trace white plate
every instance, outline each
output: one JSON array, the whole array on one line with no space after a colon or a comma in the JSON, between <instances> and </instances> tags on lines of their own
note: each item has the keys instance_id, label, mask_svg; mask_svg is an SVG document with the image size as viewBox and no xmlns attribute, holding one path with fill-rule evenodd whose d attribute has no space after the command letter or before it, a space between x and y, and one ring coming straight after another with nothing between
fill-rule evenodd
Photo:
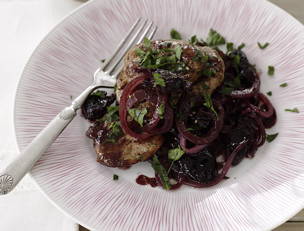
<instances>
[{"instance_id":1,"label":"white plate","mask_svg":"<svg viewBox=\"0 0 304 231\"><path fill-rule=\"evenodd\" d=\"M175 192L168 192L161 189L140 186L135 183L136 176L140 173L152 175L152 170L147 163L138 164L128 170L119 170L105 167L97 163L91 141L84 135L88 125L79 115L49 149L33 169L32 175L46 195L64 211L74 217L77 222L92 229L101 230L231 230L266 230L276 227L298 212L304 205L304 127L303 121L304 83L304 31L302 25L282 10L265 1L247 0L165 0L119 0L91 1L61 22L42 42L35 51L25 69L16 96L15 120L17 137L20 148L23 149L30 141L51 119L92 81L92 73L98 68L101 59L108 57L138 16L152 19L159 27L156 38L168 38L168 33L173 27L182 32L184 38L196 34L204 38L211 27L225 36L227 40L237 44L246 43L245 51L251 62L256 64L261 73L262 91L273 91L271 99L277 111L278 123L272 130L281 133L275 141L260 148L254 159L244 161L238 166L229 171L230 179L208 189L196 189L186 186ZM276 71L275 77L267 77L267 65L275 65ZM257 41L271 43L266 50L258 49ZM301 113L297 114L284 112L285 108L298 107ZM112 181L113 173L120 175L119 181ZM288 82L288 87L284 88L278 86L284 82Z\"/></svg>"}]
</instances>

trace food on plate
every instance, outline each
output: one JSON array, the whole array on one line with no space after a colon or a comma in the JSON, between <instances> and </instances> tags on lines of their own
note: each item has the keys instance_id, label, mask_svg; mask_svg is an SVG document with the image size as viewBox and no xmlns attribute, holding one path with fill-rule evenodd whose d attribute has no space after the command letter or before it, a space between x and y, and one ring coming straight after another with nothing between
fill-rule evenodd
<instances>
[{"instance_id":1,"label":"food on plate","mask_svg":"<svg viewBox=\"0 0 304 231\"><path fill-rule=\"evenodd\" d=\"M149 161L155 172L155 177L139 176L136 180L137 184L156 186L161 186L165 189L175 189L184 184L196 187L208 187L216 184L223 180L231 166L237 165L245 158L252 158L259 147L263 145L266 139L270 142L274 140L278 134L266 135L265 129L273 126L276 122L276 111L267 96L260 92L260 79L255 66L251 64L243 50L245 43L235 48L233 43L227 43L224 37L214 30L210 30L208 37L205 42L193 35L189 41L181 40L181 35L174 29L171 33L173 39L153 41L146 39L140 44L132 48L125 56L123 69L118 77L115 94L109 95L105 92L97 90L90 95L82 107L83 116L92 123L86 135L93 140L98 162L109 167L127 168L141 161ZM258 43L261 49L266 49L269 44ZM268 70L268 75L274 75L274 66ZM220 49L226 43L225 53ZM272 92L266 94L271 97Z\"/></svg>"}]
</instances>

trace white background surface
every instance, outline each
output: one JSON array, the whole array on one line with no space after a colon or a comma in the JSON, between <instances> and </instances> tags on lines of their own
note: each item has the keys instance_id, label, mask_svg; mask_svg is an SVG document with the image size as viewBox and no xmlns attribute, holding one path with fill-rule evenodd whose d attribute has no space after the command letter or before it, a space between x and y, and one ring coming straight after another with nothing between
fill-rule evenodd
<instances>
[{"instance_id":1,"label":"white background surface","mask_svg":"<svg viewBox=\"0 0 304 231\"><path fill-rule=\"evenodd\" d=\"M16 155L18 151L15 139L13 119L15 91L24 66L35 48L41 40L50 30L54 26L66 15L82 3L74 0L0 0L0 26L1 30L0 39L0 122L0 165L11 156ZM78 230L78 226L54 207L38 190L28 175L21 183L11 194L0 197L0 209L1 213L0 224L0 230L11 231L29 230L34 231L61 231Z\"/></svg>"}]
</instances>

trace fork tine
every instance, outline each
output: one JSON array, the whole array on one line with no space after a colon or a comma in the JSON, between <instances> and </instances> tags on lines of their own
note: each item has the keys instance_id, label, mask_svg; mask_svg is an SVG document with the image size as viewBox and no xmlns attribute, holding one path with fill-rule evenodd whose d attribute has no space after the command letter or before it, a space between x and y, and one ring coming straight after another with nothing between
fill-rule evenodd
<instances>
[{"instance_id":1,"label":"fork tine","mask_svg":"<svg viewBox=\"0 0 304 231\"><path fill-rule=\"evenodd\" d=\"M129 42L125 47L119 57L117 54L118 59L116 60L115 61L113 66L112 67L108 67L108 70L107 70L110 74L111 76L111 73L123 58L126 52L134 45L137 38L141 33L143 33L142 31L146 32L145 28L147 23L148 23L148 20L145 20L144 24L141 26L133 36ZM153 23L151 22L152 23L148 24L148 28L151 27Z\"/></svg>"},{"instance_id":2,"label":"fork tine","mask_svg":"<svg viewBox=\"0 0 304 231\"><path fill-rule=\"evenodd\" d=\"M153 25L153 22L151 22L142 35L139 39L137 43L135 44L137 45L143 41L143 40L147 35Z\"/></svg>"},{"instance_id":3,"label":"fork tine","mask_svg":"<svg viewBox=\"0 0 304 231\"><path fill-rule=\"evenodd\" d=\"M156 32L158 28L156 25L153 25L152 30L151 29L150 27L148 28L152 31L148 34L149 30L146 30L145 32L140 38L136 44L138 44L143 41L143 40L146 36L148 39L152 39ZM120 72L123 67L123 62L118 62L116 66L111 72L112 75L115 76Z\"/></svg>"},{"instance_id":4,"label":"fork tine","mask_svg":"<svg viewBox=\"0 0 304 231\"><path fill-rule=\"evenodd\" d=\"M104 71L109 65L113 60L115 56L119 53L120 50L129 38L131 34L132 34L139 23L143 20L142 18L138 18L131 28L126 36L119 44L111 58L107 61L106 62L102 68L102 71Z\"/></svg>"},{"instance_id":5,"label":"fork tine","mask_svg":"<svg viewBox=\"0 0 304 231\"><path fill-rule=\"evenodd\" d=\"M154 29L152 29L152 31L150 33L147 37L148 39L152 39L154 36L158 28L155 24Z\"/></svg>"},{"instance_id":6,"label":"fork tine","mask_svg":"<svg viewBox=\"0 0 304 231\"><path fill-rule=\"evenodd\" d=\"M153 25L153 22L150 22L147 27L144 31L142 35L137 39L141 32L144 28L144 27L135 34L133 38L129 43L119 58L116 62L113 67L110 68L109 74L112 75L113 75L115 69L118 67L122 60L124 56L130 48L136 44L138 44L143 41L143 40L147 35L151 29Z\"/></svg>"}]
</instances>

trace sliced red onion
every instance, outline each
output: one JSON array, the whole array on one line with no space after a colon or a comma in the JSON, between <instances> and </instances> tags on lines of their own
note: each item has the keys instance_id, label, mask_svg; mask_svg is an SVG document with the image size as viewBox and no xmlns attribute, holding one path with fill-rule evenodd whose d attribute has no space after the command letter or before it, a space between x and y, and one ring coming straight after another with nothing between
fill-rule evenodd
<instances>
[{"instance_id":1,"label":"sliced red onion","mask_svg":"<svg viewBox=\"0 0 304 231\"><path fill-rule=\"evenodd\" d=\"M253 83L251 87L247 89L239 90L235 90L230 93L230 96L233 98L248 98L252 97L257 94L260 88L260 79L257 73L256 72L254 78L255 78Z\"/></svg>"},{"instance_id":2,"label":"sliced red onion","mask_svg":"<svg viewBox=\"0 0 304 231\"><path fill-rule=\"evenodd\" d=\"M187 140L181 135L179 135L180 144L181 148L185 151L186 154L193 154L197 153L206 147L208 145L203 144L205 145L195 145L195 146L191 148L187 148L186 145Z\"/></svg>"},{"instance_id":3,"label":"sliced red onion","mask_svg":"<svg viewBox=\"0 0 304 231\"><path fill-rule=\"evenodd\" d=\"M165 108L164 121L162 126L160 128L156 127L150 131L152 133L156 135L157 134L162 134L167 132L171 129L173 125L174 115L172 108L167 104L166 103Z\"/></svg>"},{"instance_id":4,"label":"sliced red onion","mask_svg":"<svg viewBox=\"0 0 304 231\"><path fill-rule=\"evenodd\" d=\"M147 100L151 101L153 104L157 104L156 105L154 108L154 112L152 117L148 124L145 125L142 129L143 132L147 132L156 127L159 122L160 119L158 114L157 111L157 107L159 107L160 103L160 96L157 96L149 94L144 90L142 89L138 89L140 90L137 90L128 98L127 103L127 109L129 109L133 107L136 104L144 101Z\"/></svg>"},{"instance_id":5,"label":"sliced red onion","mask_svg":"<svg viewBox=\"0 0 304 231\"><path fill-rule=\"evenodd\" d=\"M260 115L261 117L266 118L270 118L274 113L274 108L271 103L265 95L261 93L258 94L259 105L257 106L250 104L251 109ZM263 111L259 108L263 105L265 105L267 107L267 111Z\"/></svg>"},{"instance_id":6,"label":"sliced red onion","mask_svg":"<svg viewBox=\"0 0 304 231\"><path fill-rule=\"evenodd\" d=\"M146 78L146 76L142 76L134 79L129 83L127 85L124 89L121 96L120 101L119 114L120 118L121 126L124 132L129 135L140 140L142 140L146 139L151 136L152 136L150 133L144 132L139 133L135 132L131 129L127 120L127 115L128 111L127 104L129 97L139 85L143 83L143 82Z\"/></svg>"},{"instance_id":7,"label":"sliced red onion","mask_svg":"<svg viewBox=\"0 0 304 231\"><path fill-rule=\"evenodd\" d=\"M148 93L143 89L136 90L137 87L142 84L147 77L143 76L135 79L130 82L125 88L122 94L120 101L120 106L119 110L121 125L125 133L131 136L140 140L144 140L151 136L164 133L170 130L173 124L174 115L172 109L167 103L167 97L159 91L156 91L157 97ZM144 126L141 130L141 132L135 132L131 127L127 119L129 109L139 102L143 102L144 101L151 101L155 105L153 114L152 118L149 123ZM162 104L166 105L165 106L165 111L163 123L162 127L157 127L161 119L160 118L158 113L158 109Z\"/></svg>"}]
</instances>

